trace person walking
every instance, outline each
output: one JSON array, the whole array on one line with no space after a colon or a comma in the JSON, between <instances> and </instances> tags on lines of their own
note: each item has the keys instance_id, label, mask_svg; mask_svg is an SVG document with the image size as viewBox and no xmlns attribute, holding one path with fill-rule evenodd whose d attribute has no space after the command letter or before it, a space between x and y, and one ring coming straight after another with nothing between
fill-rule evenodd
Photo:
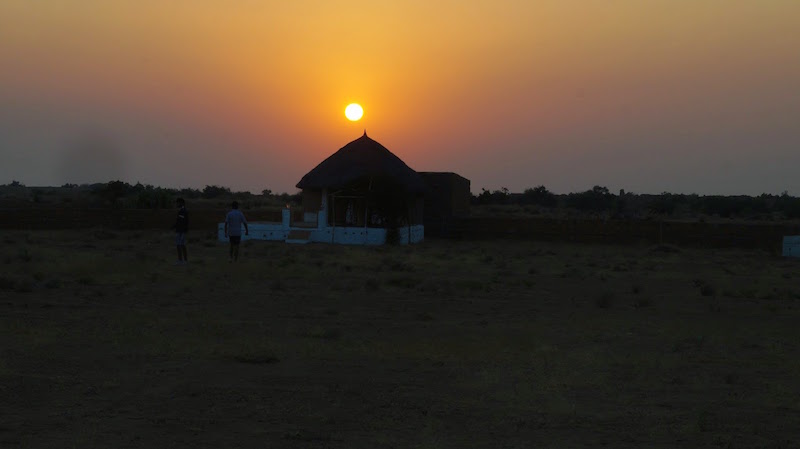
<instances>
[{"instance_id":1,"label":"person walking","mask_svg":"<svg viewBox=\"0 0 800 449\"><path fill-rule=\"evenodd\" d=\"M186 235L188 231L188 214L186 210L184 198L177 198L176 203L178 207L178 211L176 221L173 227L176 233L175 243L176 243L178 259L175 265L184 265L188 263L188 259L186 245Z\"/></svg>"},{"instance_id":2,"label":"person walking","mask_svg":"<svg viewBox=\"0 0 800 449\"><path fill-rule=\"evenodd\" d=\"M229 254L230 258L229 262L238 261L239 247L241 240L241 228L244 227L245 235L249 235L248 225L244 215L239 209L239 205L237 201L232 201L232 209L227 213L225 221L225 236L229 238L230 244Z\"/></svg>"}]
</instances>

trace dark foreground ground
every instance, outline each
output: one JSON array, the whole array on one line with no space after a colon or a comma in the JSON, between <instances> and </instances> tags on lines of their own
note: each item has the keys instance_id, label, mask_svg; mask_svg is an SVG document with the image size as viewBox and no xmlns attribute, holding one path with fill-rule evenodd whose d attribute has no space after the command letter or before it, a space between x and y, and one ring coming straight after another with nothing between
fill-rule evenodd
<instances>
[{"instance_id":1,"label":"dark foreground ground","mask_svg":"<svg viewBox=\"0 0 800 449\"><path fill-rule=\"evenodd\" d=\"M189 244L191 264L173 267L172 235L91 230L62 232L2 232L0 286L0 447L41 448L280 447L299 448L631 447L666 448L682 447L767 448L799 447L800 430L800 263L763 252L652 247L622 247L506 241L472 242L433 241L414 247L368 248L247 242L241 262L228 264L225 246L209 235L196 234Z\"/></svg>"}]
</instances>

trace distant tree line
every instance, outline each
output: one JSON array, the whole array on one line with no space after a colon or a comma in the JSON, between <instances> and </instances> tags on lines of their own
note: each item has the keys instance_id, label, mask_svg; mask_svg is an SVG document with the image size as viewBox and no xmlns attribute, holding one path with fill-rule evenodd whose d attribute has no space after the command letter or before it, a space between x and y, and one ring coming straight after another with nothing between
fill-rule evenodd
<instances>
[{"instance_id":1,"label":"distant tree line","mask_svg":"<svg viewBox=\"0 0 800 449\"><path fill-rule=\"evenodd\" d=\"M116 180L105 183L83 184L63 184L61 189L73 189L85 191L99 202L107 206L125 208L150 209L173 208L177 198L181 197L187 200L223 200L236 199L242 204L243 208L290 204L299 205L302 197L300 193L290 194L286 193L274 194L267 188L259 195L246 191L233 191L227 187L212 185L207 185L203 189L187 188L180 189L159 187L147 184L137 183L132 185L122 181ZM20 183L15 181L5 186L16 187L25 187ZM40 193L36 188L34 194Z\"/></svg>"},{"instance_id":2,"label":"distant tree line","mask_svg":"<svg viewBox=\"0 0 800 449\"><path fill-rule=\"evenodd\" d=\"M574 211L591 215L602 215L615 218L669 217L674 218L708 216L727 218L768 219L800 219L800 199L785 192L779 195L771 194L763 194L756 196L733 196L661 193L657 195L628 193L622 191L618 194L611 193L608 188L599 185L582 192L563 194L555 194L543 186L525 189L522 193L511 193L507 188L491 191L482 188L481 193L472 196L472 205L501 205L534 206L537 211L545 212L561 210Z\"/></svg>"},{"instance_id":3,"label":"distant tree line","mask_svg":"<svg viewBox=\"0 0 800 449\"><path fill-rule=\"evenodd\" d=\"M611 193L607 187L597 185L587 191L565 194L555 194L542 185L526 189L521 193L512 193L505 187L492 191L485 189L471 198L472 205L516 206L535 213L555 213L572 211L580 214L618 218L695 218L704 216L730 218L775 220L786 219L800 219L800 198L792 196L785 192L778 194L763 194L756 196L734 196L662 193L658 194L638 194L621 191L617 194ZM97 205L125 208L149 209L172 208L176 198L182 197L188 200L238 200L244 209L255 207L280 207L286 204L301 205L302 193L274 193L266 188L258 195L247 191L233 191L227 187L207 184L203 189L187 188L180 189L159 187L141 183L131 184L117 180L105 183L85 184L63 184L61 189L73 189L88 193ZM42 188L28 188L21 182L15 180L0 187L30 190L34 202L40 202L45 192Z\"/></svg>"}]
</instances>

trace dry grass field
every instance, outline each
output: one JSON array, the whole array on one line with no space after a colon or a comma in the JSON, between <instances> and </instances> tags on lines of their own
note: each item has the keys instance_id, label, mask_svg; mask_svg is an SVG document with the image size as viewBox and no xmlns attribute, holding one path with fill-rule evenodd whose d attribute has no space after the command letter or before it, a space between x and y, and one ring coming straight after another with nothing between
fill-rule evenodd
<instances>
[{"instance_id":1,"label":"dry grass field","mask_svg":"<svg viewBox=\"0 0 800 449\"><path fill-rule=\"evenodd\" d=\"M190 265L175 267L171 233L95 230L75 231L4 231L0 260L0 448L250 448L515 448L646 447L783 448L800 446L800 263L760 251L686 249L667 246L609 246L521 241L430 241L417 246L374 248L245 242L240 263L227 263L227 247L209 234L194 233L189 242Z\"/></svg>"}]
</instances>

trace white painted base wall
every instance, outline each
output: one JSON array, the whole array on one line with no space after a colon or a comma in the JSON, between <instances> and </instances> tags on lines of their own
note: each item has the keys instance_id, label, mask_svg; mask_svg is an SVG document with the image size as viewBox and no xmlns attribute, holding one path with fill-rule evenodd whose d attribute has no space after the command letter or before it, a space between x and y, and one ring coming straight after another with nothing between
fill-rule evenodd
<instances>
[{"instance_id":1,"label":"white painted base wall","mask_svg":"<svg viewBox=\"0 0 800 449\"><path fill-rule=\"evenodd\" d=\"M800 258L800 236L784 236L783 241L783 256L787 257L791 257Z\"/></svg>"},{"instance_id":2,"label":"white painted base wall","mask_svg":"<svg viewBox=\"0 0 800 449\"><path fill-rule=\"evenodd\" d=\"M386 243L386 229L380 228L348 227L332 227L325 225L320 225L326 218L322 213L317 228L299 227L291 227L289 223L289 209L283 209L283 222L257 222L249 223L249 235L242 235L242 240L261 240L286 241L291 230L311 232L307 241L314 242L359 245L381 245ZM413 225L399 228L400 244L418 243L424 241L424 225ZM218 223L218 240L227 241L224 234L224 223Z\"/></svg>"}]
</instances>

